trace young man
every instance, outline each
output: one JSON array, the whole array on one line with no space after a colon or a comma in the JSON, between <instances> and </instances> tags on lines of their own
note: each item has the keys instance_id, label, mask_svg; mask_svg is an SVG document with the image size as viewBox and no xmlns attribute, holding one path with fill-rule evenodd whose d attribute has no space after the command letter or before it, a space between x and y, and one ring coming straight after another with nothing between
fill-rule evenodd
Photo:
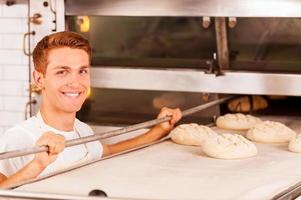
<instances>
[{"instance_id":1,"label":"young man","mask_svg":"<svg viewBox=\"0 0 301 200\"><path fill-rule=\"evenodd\" d=\"M87 40L82 37L78 34L71 32L59 32L45 37L38 43L33 52L33 60L35 68L33 75L36 85L41 92L42 101L39 113L35 116L15 126L7 131L0 140L0 152L4 152L19 149L42 146L44 145L49 147L49 152L46 152L10 159L0 161L0 187L7 187L16 183L47 174L83 161L90 160L127 150L159 139L168 134L175 124L181 117L181 113L179 109L173 109L163 108L157 117L160 118L169 115L173 116L170 122L162 123L154 127L144 134L134 138L111 145L103 145L98 141L71 147L65 148L65 141L94 134L90 127L86 124L76 119L76 112L79 111L87 96L87 92L90 86L90 72L91 48Z\"/></svg>"}]
</instances>

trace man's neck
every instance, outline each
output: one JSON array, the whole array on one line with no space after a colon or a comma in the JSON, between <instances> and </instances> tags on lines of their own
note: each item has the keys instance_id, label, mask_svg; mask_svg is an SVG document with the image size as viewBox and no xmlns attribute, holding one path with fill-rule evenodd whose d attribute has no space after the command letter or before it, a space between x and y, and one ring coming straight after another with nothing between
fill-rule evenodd
<instances>
[{"instance_id":1,"label":"man's neck","mask_svg":"<svg viewBox=\"0 0 301 200\"><path fill-rule=\"evenodd\" d=\"M63 131L72 131L74 127L74 123L76 115L76 113L68 113L61 111L61 112L51 109L44 108L46 107L42 105L40 111L42 117L44 122L48 125L56 129Z\"/></svg>"}]
</instances>

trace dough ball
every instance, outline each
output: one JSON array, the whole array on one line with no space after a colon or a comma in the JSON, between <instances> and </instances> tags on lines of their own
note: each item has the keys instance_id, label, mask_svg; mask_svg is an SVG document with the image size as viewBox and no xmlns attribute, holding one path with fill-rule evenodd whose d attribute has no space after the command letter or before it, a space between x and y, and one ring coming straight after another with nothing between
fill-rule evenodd
<instances>
[{"instance_id":1,"label":"dough ball","mask_svg":"<svg viewBox=\"0 0 301 200\"><path fill-rule=\"evenodd\" d=\"M242 113L237 113L235 114L227 114L223 116L218 117L216 124L217 127L222 129L239 130L247 130L254 126L256 124L262 121L258 118L250 115L240 114Z\"/></svg>"},{"instance_id":2,"label":"dough ball","mask_svg":"<svg viewBox=\"0 0 301 200\"><path fill-rule=\"evenodd\" d=\"M251 140L256 142L269 143L281 143L288 142L295 137L296 133L293 130L281 123L272 121L265 121L257 124L249 130L248 131L246 137Z\"/></svg>"},{"instance_id":3,"label":"dough ball","mask_svg":"<svg viewBox=\"0 0 301 200\"><path fill-rule=\"evenodd\" d=\"M289 143L288 149L293 152L300 153L301 153L301 134L298 134L297 136L292 139Z\"/></svg>"},{"instance_id":4,"label":"dough ball","mask_svg":"<svg viewBox=\"0 0 301 200\"><path fill-rule=\"evenodd\" d=\"M257 155L257 149L255 145L253 143L242 136L237 134L230 134L224 133L226 134L222 134L210 137L204 142L203 147L203 152L209 156L214 158L223 159L239 159L251 157Z\"/></svg>"},{"instance_id":5,"label":"dough ball","mask_svg":"<svg viewBox=\"0 0 301 200\"><path fill-rule=\"evenodd\" d=\"M188 145L201 146L204 141L211 135L216 135L216 133L210 128L206 126L199 125L195 123L192 123L188 124L183 124L178 126L174 129L171 132L171 138L174 142L179 144Z\"/></svg>"}]
</instances>

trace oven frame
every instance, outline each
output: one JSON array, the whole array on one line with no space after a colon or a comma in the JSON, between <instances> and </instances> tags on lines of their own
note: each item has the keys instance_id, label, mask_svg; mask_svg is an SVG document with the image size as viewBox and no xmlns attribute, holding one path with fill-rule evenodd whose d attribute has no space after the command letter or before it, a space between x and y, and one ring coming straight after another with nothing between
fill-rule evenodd
<instances>
[{"instance_id":1,"label":"oven frame","mask_svg":"<svg viewBox=\"0 0 301 200\"><path fill-rule=\"evenodd\" d=\"M301 76L297 74L283 74L236 72L224 72L224 75L220 76L216 76L215 74L206 74L203 70L171 69L166 70L162 69L146 69L132 68L110 67L91 67L91 83L92 87L100 88L115 89L147 90L158 91L170 91L193 92L236 94L247 94L270 95L280 95L301 96Z\"/></svg>"},{"instance_id":2,"label":"oven frame","mask_svg":"<svg viewBox=\"0 0 301 200\"><path fill-rule=\"evenodd\" d=\"M267 2L259 0L248 1L232 0L227 1L219 0L189 0L188 2L184 0L155 0L151 1L147 0L87 0L76 0L78 1L67 0L65 6L65 16L78 15L119 16L154 16L185 17L189 16L208 17L214 17L215 22L217 49L217 61L218 69L222 71L222 74L210 73L201 70L177 69L170 69L166 70L162 69L128 68L100 66L92 66L92 87L114 89L150 90L159 91L174 91L195 92L218 93L241 94L274 95L301 96L301 87L297 86L301 84L301 74L283 73L250 72L232 71L228 71L222 70L229 67L229 55L227 39L227 18L232 17L301 17L301 2L296 0L275 0Z\"/></svg>"}]
</instances>

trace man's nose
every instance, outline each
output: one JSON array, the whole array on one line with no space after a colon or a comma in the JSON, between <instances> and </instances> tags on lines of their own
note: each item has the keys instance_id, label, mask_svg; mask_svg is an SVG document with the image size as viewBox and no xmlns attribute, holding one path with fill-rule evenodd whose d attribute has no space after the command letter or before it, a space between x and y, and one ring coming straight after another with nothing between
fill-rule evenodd
<instances>
[{"instance_id":1,"label":"man's nose","mask_svg":"<svg viewBox=\"0 0 301 200\"><path fill-rule=\"evenodd\" d=\"M73 86L71 87L76 87L80 85L80 76L78 74L74 73L72 73L69 78L67 85L70 87Z\"/></svg>"}]
</instances>

